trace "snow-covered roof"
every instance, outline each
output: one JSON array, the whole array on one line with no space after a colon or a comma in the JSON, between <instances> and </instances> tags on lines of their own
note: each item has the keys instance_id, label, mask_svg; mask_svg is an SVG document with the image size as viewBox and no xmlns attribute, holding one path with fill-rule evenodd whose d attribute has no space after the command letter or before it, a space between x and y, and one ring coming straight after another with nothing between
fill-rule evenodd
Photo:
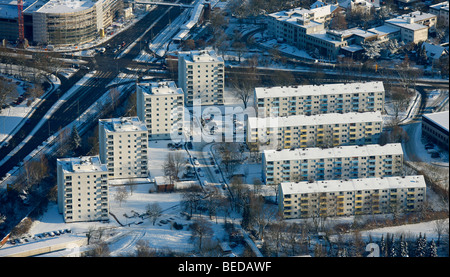
<instances>
[{"instance_id":1,"label":"snow-covered roof","mask_svg":"<svg viewBox=\"0 0 450 277\"><path fill-rule=\"evenodd\" d=\"M107 171L107 167L101 163L99 156L83 156L81 157L75 157L59 159L57 161L62 167L63 171L66 173L76 173L97 172L101 171L105 172Z\"/></svg>"},{"instance_id":2,"label":"snow-covered roof","mask_svg":"<svg viewBox=\"0 0 450 277\"><path fill-rule=\"evenodd\" d=\"M100 119L98 124L102 125L106 132L130 132L143 131L147 131L147 128L144 122L141 122L138 117L120 117L122 118Z\"/></svg>"},{"instance_id":3,"label":"snow-covered roof","mask_svg":"<svg viewBox=\"0 0 450 277\"><path fill-rule=\"evenodd\" d=\"M377 34L380 36L386 35L394 33L399 32L400 29L396 27L388 25L383 25L381 26L375 27L367 30L369 31Z\"/></svg>"},{"instance_id":4,"label":"snow-covered roof","mask_svg":"<svg viewBox=\"0 0 450 277\"><path fill-rule=\"evenodd\" d=\"M379 190L388 189L411 188L425 188L426 184L423 175L415 175L413 176L401 176L377 178L367 178L343 180L329 180L310 182L306 181L300 182L285 182L280 184L281 190L280 192L284 195L292 194L311 193L334 192L340 192L364 190Z\"/></svg>"},{"instance_id":5,"label":"snow-covered roof","mask_svg":"<svg viewBox=\"0 0 450 277\"><path fill-rule=\"evenodd\" d=\"M161 82L139 83L138 85L142 90L148 94L155 95L163 95L178 94L182 95L184 94L181 88L178 88L175 82L173 81L161 81Z\"/></svg>"},{"instance_id":6,"label":"snow-covered roof","mask_svg":"<svg viewBox=\"0 0 450 277\"><path fill-rule=\"evenodd\" d=\"M350 83L346 84L342 83L332 84L314 85L274 87L256 87L255 92L256 98L283 97L305 96L312 95L318 95L345 94L365 92L384 92L383 82L379 81L372 81L374 82L356 83Z\"/></svg>"},{"instance_id":7,"label":"snow-covered roof","mask_svg":"<svg viewBox=\"0 0 450 277\"><path fill-rule=\"evenodd\" d=\"M290 150L291 149L275 150L264 150L263 153L266 161L277 161L290 160L311 159L333 158L345 157L362 157L386 155L403 155L403 151L400 143L393 143L391 144L387 144L383 146L377 144L373 144L360 146L342 146L331 148L301 148Z\"/></svg>"},{"instance_id":8,"label":"snow-covered roof","mask_svg":"<svg viewBox=\"0 0 450 277\"><path fill-rule=\"evenodd\" d=\"M38 8L37 12L42 13L70 13L82 11L91 8L99 1L88 0L50 0L43 6L39 9ZM98 0L100 1L104 1L102 0Z\"/></svg>"},{"instance_id":9,"label":"snow-covered roof","mask_svg":"<svg viewBox=\"0 0 450 277\"><path fill-rule=\"evenodd\" d=\"M438 45L435 45L427 42L423 42L422 47L426 48L425 49L426 54L428 58L437 59L439 59L443 54L448 52L446 48L442 46Z\"/></svg>"},{"instance_id":10,"label":"snow-covered roof","mask_svg":"<svg viewBox=\"0 0 450 277\"><path fill-rule=\"evenodd\" d=\"M196 50L192 51L187 51L179 52L178 55L179 57L183 57L186 63L190 63L209 62L223 62L223 61L222 57L218 56L214 50Z\"/></svg>"},{"instance_id":11,"label":"snow-covered roof","mask_svg":"<svg viewBox=\"0 0 450 277\"><path fill-rule=\"evenodd\" d=\"M370 122L381 122L383 121L380 110L375 112L355 113L346 113L342 114L338 113L331 113L308 116L306 115L294 115L286 117L263 118L253 117L248 117L248 124L249 128L271 128L275 127L296 126L322 125L333 124L357 123Z\"/></svg>"},{"instance_id":12,"label":"snow-covered roof","mask_svg":"<svg viewBox=\"0 0 450 277\"><path fill-rule=\"evenodd\" d=\"M431 121L440 126L448 132L449 132L449 111L444 111L442 112L432 113L428 114L424 114L423 117L424 117Z\"/></svg>"}]
</instances>

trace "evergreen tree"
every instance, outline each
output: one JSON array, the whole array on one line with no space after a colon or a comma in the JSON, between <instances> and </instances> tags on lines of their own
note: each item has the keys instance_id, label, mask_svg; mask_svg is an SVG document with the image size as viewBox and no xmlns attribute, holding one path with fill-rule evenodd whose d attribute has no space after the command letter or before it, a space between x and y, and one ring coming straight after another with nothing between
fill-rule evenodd
<instances>
[{"instance_id":1,"label":"evergreen tree","mask_svg":"<svg viewBox=\"0 0 450 277\"><path fill-rule=\"evenodd\" d=\"M434 240L433 238L429 245L428 252L428 256L431 257L438 257L437 253L437 249L436 245L434 241Z\"/></svg>"},{"instance_id":2,"label":"evergreen tree","mask_svg":"<svg viewBox=\"0 0 450 277\"><path fill-rule=\"evenodd\" d=\"M396 244L393 236L392 235L392 239L389 251L389 257L398 257L397 245Z\"/></svg>"},{"instance_id":3,"label":"evergreen tree","mask_svg":"<svg viewBox=\"0 0 450 277\"><path fill-rule=\"evenodd\" d=\"M384 240L384 236L383 233L379 244L380 246L380 256L388 257L386 255L386 249L387 249L386 245L386 241Z\"/></svg>"},{"instance_id":4,"label":"evergreen tree","mask_svg":"<svg viewBox=\"0 0 450 277\"><path fill-rule=\"evenodd\" d=\"M415 256L418 257L425 257L426 245L426 241L425 234L423 238L421 234L420 232L420 234L417 240L416 239L416 243Z\"/></svg>"},{"instance_id":5,"label":"evergreen tree","mask_svg":"<svg viewBox=\"0 0 450 277\"><path fill-rule=\"evenodd\" d=\"M404 238L402 234L400 244L400 257L409 257L408 252L408 248L407 243Z\"/></svg>"},{"instance_id":6,"label":"evergreen tree","mask_svg":"<svg viewBox=\"0 0 450 277\"><path fill-rule=\"evenodd\" d=\"M81 147L81 138L78 132L76 125L74 123L72 130L70 144L71 148L75 155L77 155Z\"/></svg>"}]
</instances>

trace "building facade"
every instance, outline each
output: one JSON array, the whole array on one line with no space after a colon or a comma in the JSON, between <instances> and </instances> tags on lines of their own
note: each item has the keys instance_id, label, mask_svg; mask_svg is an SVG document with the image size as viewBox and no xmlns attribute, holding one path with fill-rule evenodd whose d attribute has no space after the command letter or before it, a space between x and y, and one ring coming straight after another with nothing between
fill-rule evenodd
<instances>
[{"instance_id":1,"label":"building facade","mask_svg":"<svg viewBox=\"0 0 450 277\"><path fill-rule=\"evenodd\" d=\"M178 52L178 86L183 90L185 97L185 102L186 106L192 106L200 100L201 105L223 105L224 101L223 95L224 89L224 60L212 50L203 50L199 51Z\"/></svg>"},{"instance_id":2,"label":"building facade","mask_svg":"<svg viewBox=\"0 0 450 277\"><path fill-rule=\"evenodd\" d=\"M84 157L57 159L58 209L63 215L65 223L83 221L105 221L109 220L108 174L108 171L105 165L101 164L99 156L88 156Z\"/></svg>"},{"instance_id":3,"label":"building facade","mask_svg":"<svg viewBox=\"0 0 450 277\"><path fill-rule=\"evenodd\" d=\"M413 12L408 14L402 15L385 21L385 25L395 27L400 29L400 40L406 43L414 43L416 44L422 41L426 41L428 38L428 33L429 29L435 25L437 21L437 16L433 14L420 12Z\"/></svg>"},{"instance_id":4,"label":"building facade","mask_svg":"<svg viewBox=\"0 0 450 277\"><path fill-rule=\"evenodd\" d=\"M184 110L184 94L181 88L177 88L175 82L171 81L162 82L140 83L136 85L137 99L137 115L141 121L145 123L148 131L148 136L149 140L152 140L178 138L183 136Z\"/></svg>"},{"instance_id":5,"label":"building facade","mask_svg":"<svg viewBox=\"0 0 450 277\"><path fill-rule=\"evenodd\" d=\"M342 146L331 148L302 148L290 150L286 149L280 150L264 150L262 154L262 178L266 185L277 185L283 182L292 182L317 180L348 179L378 177L396 176L402 174L403 158L403 151L400 143L381 145L375 144L360 146Z\"/></svg>"},{"instance_id":6,"label":"building facade","mask_svg":"<svg viewBox=\"0 0 450 277\"><path fill-rule=\"evenodd\" d=\"M312 115L330 113L369 112L379 111L383 113L384 109L385 90L382 82L369 82L365 83L334 84L297 86L275 87L266 88L264 87L257 87L254 91L255 107L258 117L264 117L277 116L282 117L294 115Z\"/></svg>"},{"instance_id":7,"label":"building facade","mask_svg":"<svg viewBox=\"0 0 450 277\"><path fill-rule=\"evenodd\" d=\"M429 8L429 13L430 13L437 16L437 20L443 25L448 27L449 21L449 1L445 1L437 4L431 5Z\"/></svg>"},{"instance_id":8,"label":"building facade","mask_svg":"<svg viewBox=\"0 0 450 277\"><path fill-rule=\"evenodd\" d=\"M440 112L429 114L424 114L422 117L422 136L437 144L445 149L449 150L449 111L443 111L445 112Z\"/></svg>"},{"instance_id":9,"label":"building facade","mask_svg":"<svg viewBox=\"0 0 450 277\"><path fill-rule=\"evenodd\" d=\"M365 214L384 214L398 212L411 212L420 211L426 199L426 184L423 175L417 175L415 176L400 176L381 178L368 178L345 180L333 180L310 182L289 182L280 184L278 192L278 203L280 213L287 219L318 217L349 216Z\"/></svg>"},{"instance_id":10,"label":"building facade","mask_svg":"<svg viewBox=\"0 0 450 277\"><path fill-rule=\"evenodd\" d=\"M377 111L376 112L354 113L346 113L342 114L336 113L322 114L310 116L302 115L295 115L287 117L263 118L252 117L247 119L247 143L271 144L275 142L276 148L282 148L329 147L341 145L348 145L371 144L378 143L383 121L381 116L381 112Z\"/></svg>"},{"instance_id":11,"label":"building facade","mask_svg":"<svg viewBox=\"0 0 450 277\"><path fill-rule=\"evenodd\" d=\"M107 166L108 172L108 177L112 179L137 178L144 178L148 176L148 132L144 123L140 121L138 117L122 117L124 118L99 119L99 150L101 162Z\"/></svg>"},{"instance_id":12,"label":"building facade","mask_svg":"<svg viewBox=\"0 0 450 277\"><path fill-rule=\"evenodd\" d=\"M67 45L77 45L89 42L99 37L100 31L106 28L112 24L113 20L119 16L124 0L41 0L27 1L25 0L23 8L25 38L29 41L38 44L46 44L66 46ZM5 26L0 32L0 39L16 40L18 37L18 14L16 2L6 1L0 1L0 20Z\"/></svg>"}]
</instances>

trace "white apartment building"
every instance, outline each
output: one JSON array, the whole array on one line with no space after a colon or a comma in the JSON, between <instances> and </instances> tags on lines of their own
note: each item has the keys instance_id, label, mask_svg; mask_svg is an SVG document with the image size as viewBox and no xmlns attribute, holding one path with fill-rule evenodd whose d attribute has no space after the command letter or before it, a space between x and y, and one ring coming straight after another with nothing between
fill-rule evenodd
<instances>
[{"instance_id":1,"label":"white apartment building","mask_svg":"<svg viewBox=\"0 0 450 277\"><path fill-rule=\"evenodd\" d=\"M320 216L349 216L363 214L383 214L397 212L410 212L419 211L426 199L426 184L423 175L416 175L414 176L400 176L381 178L366 178L346 180L333 180L309 182L301 182L295 183L291 182L281 183L278 190L279 196L278 198L279 210L286 219L315 217Z\"/></svg>"},{"instance_id":2,"label":"white apartment building","mask_svg":"<svg viewBox=\"0 0 450 277\"><path fill-rule=\"evenodd\" d=\"M347 179L396 176L401 174L403 163L403 151L400 143L388 144L383 146L375 144L360 146L342 146L331 148L306 148L275 150L264 150L262 154L262 175L264 182L268 185L275 185L285 182L290 182L320 180Z\"/></svg>"},{"instance_id":3,"label":"white apartment building","mask_svg":"<svg viewBox=\"0 0 450 277\"><path fill-rule=\"evenodd\" d=\"M430 13L437 16L437 19L439 22L448 26L449 22L449 1L445 1L437 4L431 5L429 8L429 13Z\"/></svg>"},{"instance_id":4,"label":"white apartment building","mask_svg":"<svg viewBox=\"0 0 450 277\"><path fill-rule=\"evenodd\" d=\"M378 142L382 127L383 120L380 111L375 112L355 113L346 113L342 114L336 113L322 114L310 116L302 115L295 115L287 117L264 118L250 117L247 122L247 143L269 144L274 145L279 149L283 148L328 147L343 145L373 144Z\"/></svg>"},{"instance_id":5,"label":"white apartment building","mask_svg":"<svg viewBox=\"0 0 450 277\"><path fill-rule=\"evenodd\" d=\"M277 116L282 117L296 115L312 115L328 113L370 112L378 111L383 112L384 106L385 92L383 82L378 81L372 82L343 84L345 83L333 84L296 86L274 87L257 87L254 91L255 107L258 117L264 117Z\"/></svg>"},{"instance_id":6,"label":"white apartment building","mask_svg":"<svg viewBox=\"0 0 450 277\"><path fill-rule=\"evenodd\" d=\"M63 214L65 223L83 221L107 221L109 217L108 182L108 171L105 165L101 164L99 156L86 156L77 158L66 158L57 160L57 175L58 197L58 211Z\"/></svg>"},{"instance_id":7,"label":"white apartment building","mask_svg":"<svg viewBox=\"0 0 450 277\"><path fill-rule=\"evenodd\" d=\"M429 28L434 26L437 21L437 16L433 14L416 11L411 13L399 16L395 18L391 19L385 21L385 25L395 27L400 29L400 40L406 43L418 43L422 41L426 41L428 38L428 32Z\"/></svg>"},{"instance_id":8,"label":"white apartment building","mask_svg":"<svg viewBox=\"0 0 450 277\"><path fill-rule=\"evenodd\" d=\"M151 140L178 138L183 135L184 109L184 94L181 88L177 88L175 82L171 81L162 82L140 83L136 85L137 99L137 115L142 123L144 122L148 131L148 139Z\"/></svg>"},{"instance_id":9,"label":"white apartment building","mask_svg":"<svg viewBox=\"0 0 450 277\"><path fill-rule=\"evenodd\" d=\"M178 86L184 91L185 97L185 102L187 106L193 106L196 101L201 101L201 105L222 105L224 100L223 98L224 86L224 60L212 50L201 50L199 51L178 52Z\"/></svg>"},{"instance_id":10,"label":"white apartment building","mask_svg":"<svg viewBox=\"0 0 450 277\"><path fill-rule=\"evenodd\" d=\"M148 132L144 123L140 121L138 117L121 117L123 118L99 119L99 150L101 162L107 166L108 172L108 177L111 179L136 178L148 177L148 159L147 155L148 137Z\"/></svg>"}]
</instances>

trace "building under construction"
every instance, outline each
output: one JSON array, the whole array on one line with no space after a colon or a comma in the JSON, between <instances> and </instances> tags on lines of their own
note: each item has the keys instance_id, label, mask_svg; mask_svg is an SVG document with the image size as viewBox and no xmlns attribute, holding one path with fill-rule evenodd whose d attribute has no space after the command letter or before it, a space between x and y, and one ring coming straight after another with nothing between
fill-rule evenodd
<instances>
[{"instance_id":1,"label":"building under construction","mask_svg":"<svg viewBox=\"0 0 450 277\"><path fill-rule=\"evenodd\" d=\"M123 0L23 0L19 2L23 2L23 8L19 8L17 0L0 0L0 39L5 39L12 42L18 41L22 32L25 39L31 43L37 45L75 45L85 43L93 40L98 37L101 31L111 25L114 19L119 16L123 6ZM23 16L23 23L20 22L20 12Z\"/></svg>"}]
</instances>

